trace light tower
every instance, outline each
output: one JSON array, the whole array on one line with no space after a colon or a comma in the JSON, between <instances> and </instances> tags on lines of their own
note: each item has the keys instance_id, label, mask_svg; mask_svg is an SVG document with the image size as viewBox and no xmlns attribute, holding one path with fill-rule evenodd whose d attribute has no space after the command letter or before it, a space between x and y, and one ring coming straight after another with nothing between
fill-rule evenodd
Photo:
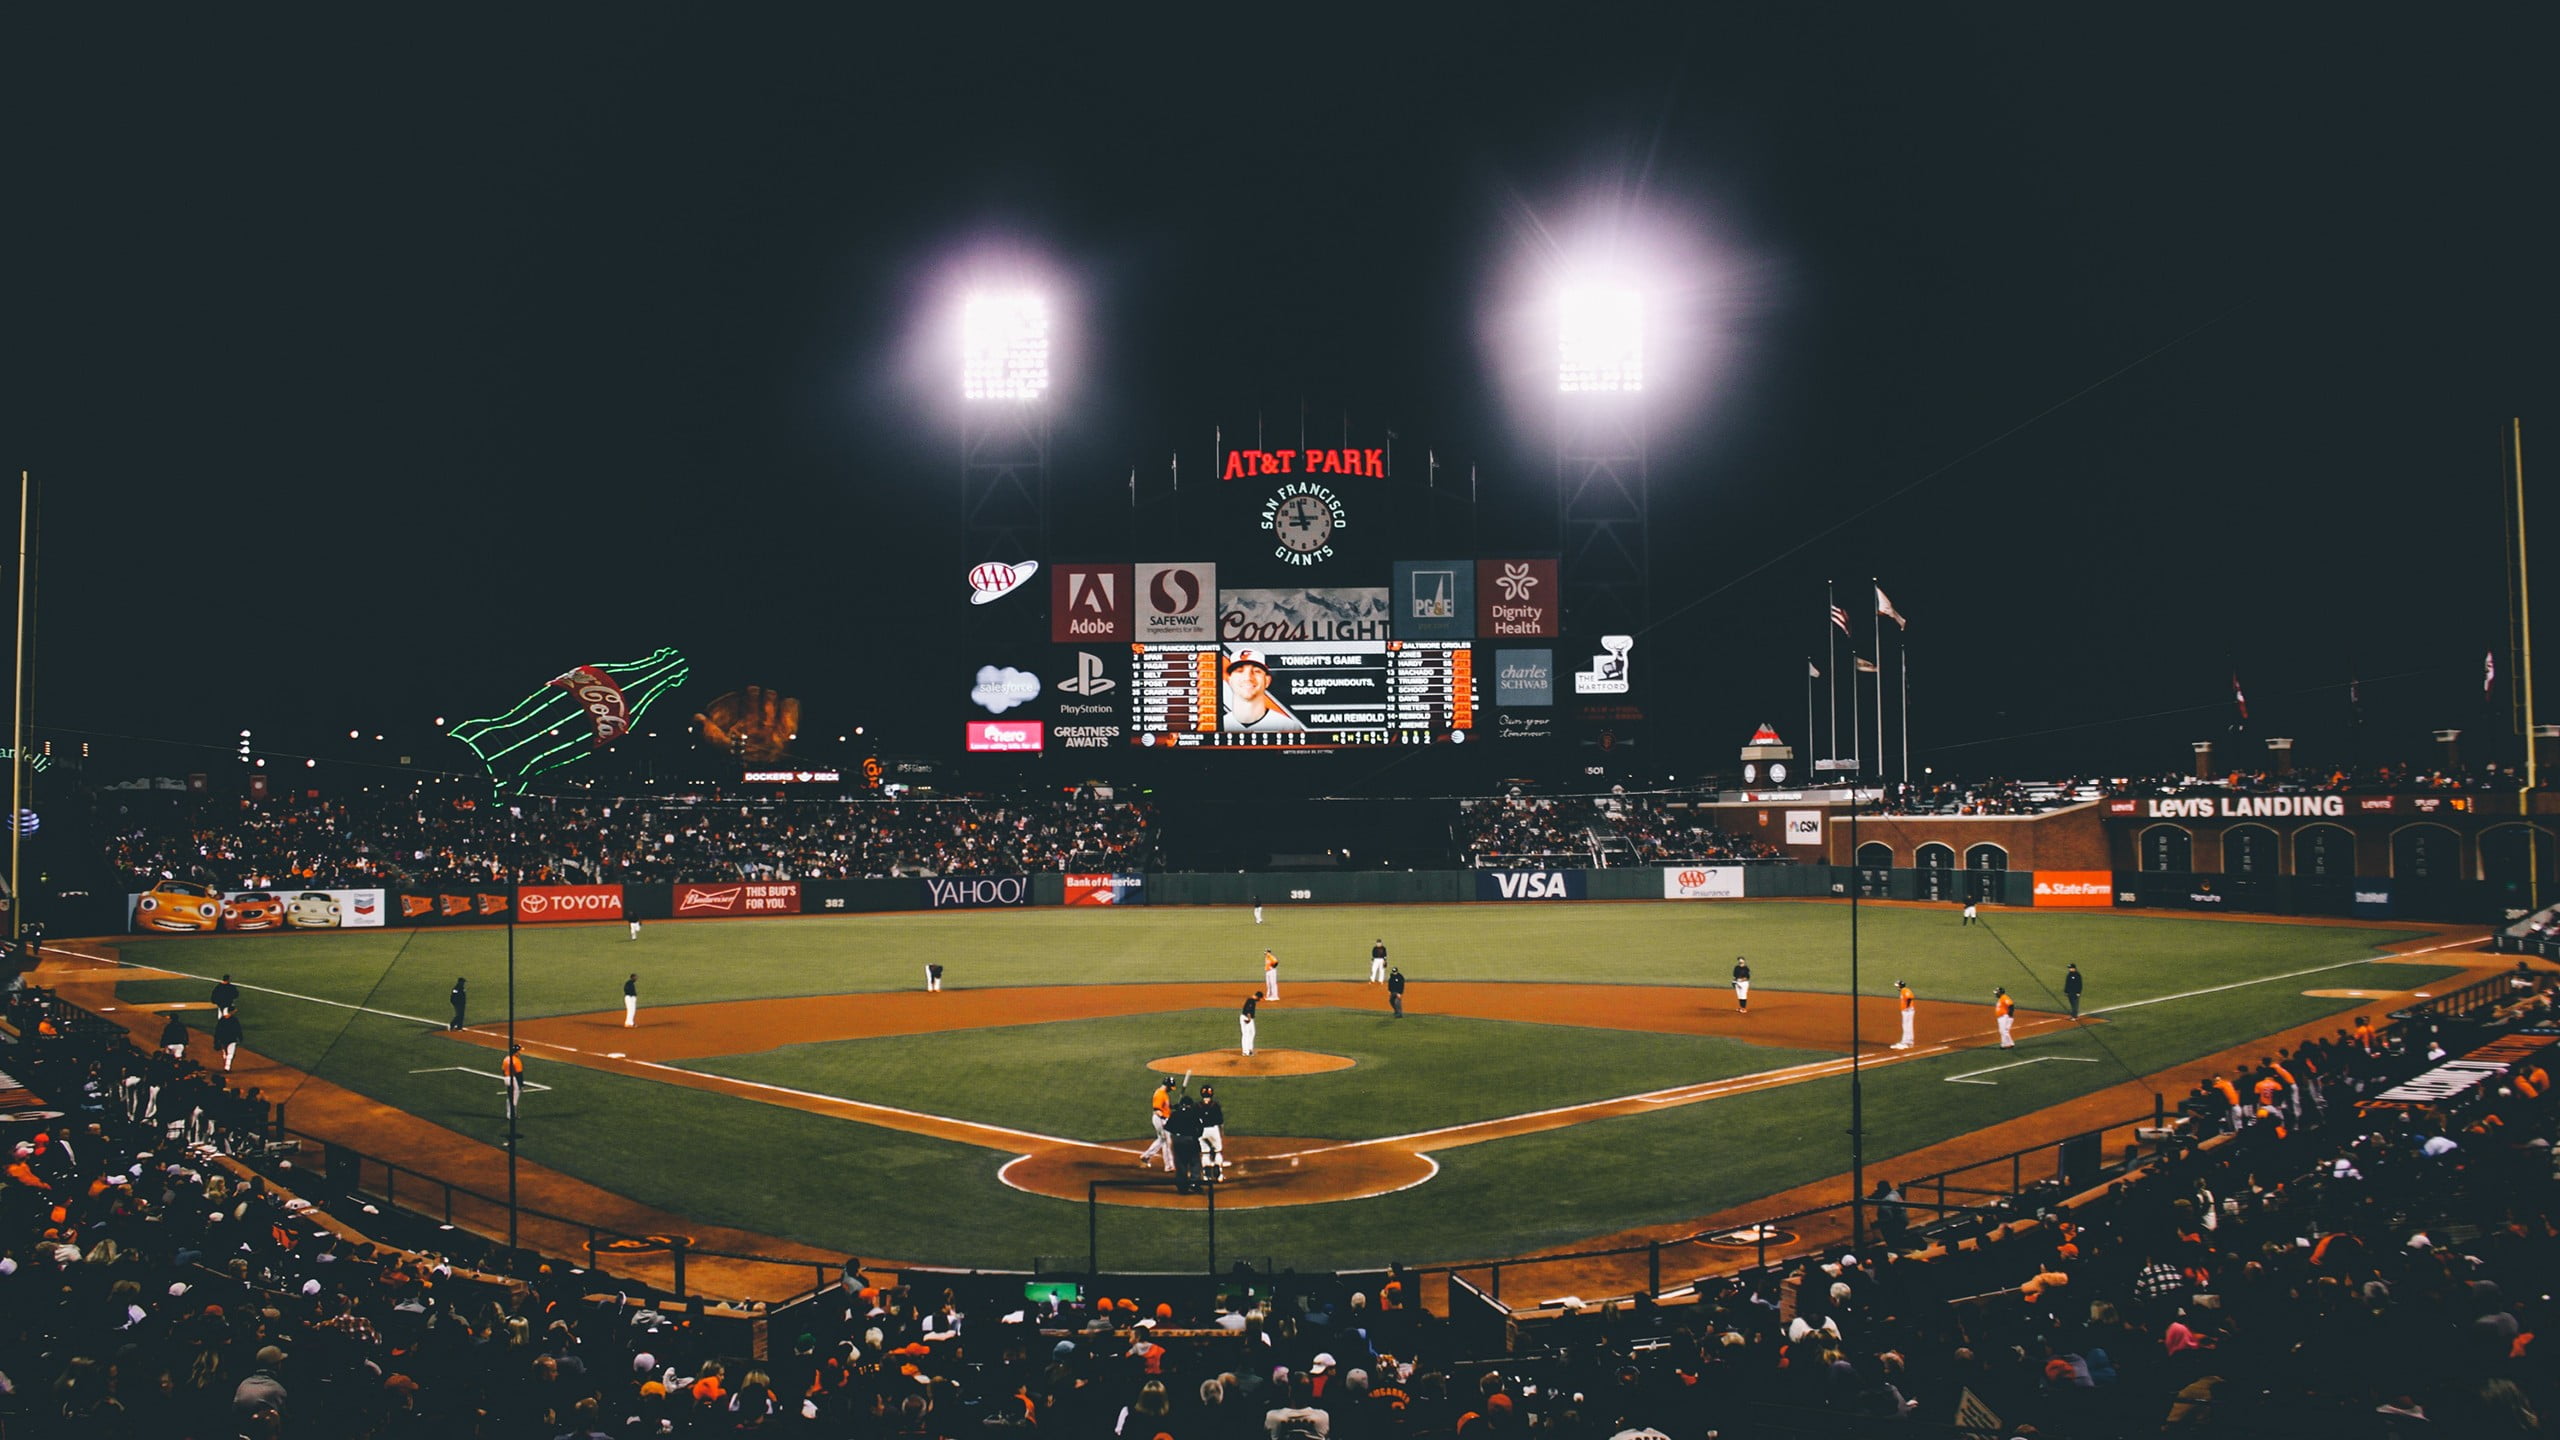
<instances>
[{"instance_id":1,"label":"light tower","mask_svg":"<svg viewBox=\"0 0 2560 1440\"><path fill-rule=\"evenodd\" d=\"M1583 285L1560 295L1557 456L1562 595L1565 627L1576 634L1641 633L1649 616L1648 461L1644 402L1644 296L1630 288Z\"/></svg>"},{"instance_id":2,"label":"light tower","mask_svg":"<svg viewBox=\"0 0 2560 1440\"><path fill-rule=\"evenodd\" d=\"M989 561L1009 563L1046 558L1049 431L1046 398L1050 380L1050 316L1046 300L1028 292L982 292L966 298L962 315L962 437L961 514L965 567Z\"/></svg>"}]
</instances>

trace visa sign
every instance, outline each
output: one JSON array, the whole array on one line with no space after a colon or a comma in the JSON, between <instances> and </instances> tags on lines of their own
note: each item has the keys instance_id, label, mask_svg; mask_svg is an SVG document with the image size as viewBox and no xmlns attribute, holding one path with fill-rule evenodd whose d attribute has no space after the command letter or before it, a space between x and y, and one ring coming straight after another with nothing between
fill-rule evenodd
<instances>
[{"instance_id":1,"label":"visa sign","mask_svg":"<svg viewBox=\"0 0 2560 1440\"><path fill-rule=\"evenodd\" d=\"M1487 901L1584 899L1587 893L1585 872L1577 870L1517 871L1477 870L1477 900Z\"/></svg>"}]
</instances>

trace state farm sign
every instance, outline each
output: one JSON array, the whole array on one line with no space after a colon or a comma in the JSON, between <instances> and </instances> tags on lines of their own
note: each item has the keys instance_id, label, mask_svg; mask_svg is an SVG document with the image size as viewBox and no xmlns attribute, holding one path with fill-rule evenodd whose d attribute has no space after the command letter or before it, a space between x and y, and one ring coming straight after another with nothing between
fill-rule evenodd
<instances>
[{"instance_id":1,"label":"state farm sign","mask_svg":"<svg viewBox=\"0 0 2560 1440\"><path fill-rule=\"evenodd\" d=\"M801 913L800 885L796 882L740 882L723 884L680 884L675 887L673 912L677 917L764 914L792 915Z\"/></svg>"},{"instance_id":2,"label":"state farm sign","mask_svg":"<svg viewBox=\"0 0 2560 1440\"><path fill-rule=\"evenodd\" d=\"M518 917L525 922L605 921L624 919L622 886L617 885L599 886L524 886L517 890Z\"/></svg>"}]
</instances>

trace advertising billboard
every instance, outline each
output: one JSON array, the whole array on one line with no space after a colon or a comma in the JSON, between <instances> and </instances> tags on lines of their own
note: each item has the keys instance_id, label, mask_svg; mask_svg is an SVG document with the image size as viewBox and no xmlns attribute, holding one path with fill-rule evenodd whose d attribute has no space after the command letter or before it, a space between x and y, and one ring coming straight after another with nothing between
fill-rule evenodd
<instances>
[{"instance_id":1,"label":"advertising billboard","mask_svg":"<svg viewBox=\"0 0 2560 1440\"><path fill-rule=\"evenodd\" d=\"M1389 589L1381 587L1236 588L1219 592L1218 613L1219 639L1226 643L1381 641L1391 638Z\"/></svg>"},{"instance_id":2,"label":"advertising billboard","mask_svg":"<svg viewBox=\"0 0 2560 1440\"><path fill-rule=\"evenodd\" d=\"M509 912L512 897L504 891L442 889L426 893L402 893L398 898L401 920L406 924L458 924L479 921L503 922Z\"/></svg>"},{"instance_id":3,"label":"advertising billboard","mask_svg":"<svg viewBox=\"0 0 2560 1440\"><path fill-rule=\"evenodd\" d=\"M1024 876L978 877L926 878L921 881L926 909L974 908L1026 905L1029 899L1030 881Z\"/></svg>"},{"instance_id":4,"label":"advertising billboard","mask_svg":"<svg viewBox=\"0 0 2560 1440\"><path fill-rule=\"evenodd\" d=\"M1044 747L1044 723L1039 721L967 721L966 748L972 752L1041 752Z\"/></svg>"},{"instance_id":5,"label":"advertising billboard","mask_svg":"<svg viewBox=\"0 0 2560 1440\"><path fill-rule=\"evenodd\" d=\"M1213 563L1145 563L1134 566L1135 640L1146 643L1205 642L1216 640L1217 568Z\"/></svg>"},{"instance_id":6,"label":"advertising billboard","mask_svg":"<svg viewBox=\"0 0 2560 1440\"><path fill-rule=\"evenodd\" d=\"M1144 901L1144 877L1139 875L1093 874L1066 874L1064 878L1064 904L1071 906L1095 906L1136 904Z\"/></svg>"},{"instance_id":7,"label":"advertising billboard","mask_svg":"<svg viewBox=\"0 0 2560 1440\"><path fill-rule=\"evenodd\" d=\"M1820 845L1823 841L1823 813L1820 809L1791 810L1784 811L1784 843L1791 845Z\"/></svg>"},{"instance_id":8,"label":"advertising billboard","mask_svg":"<svg viewBox=\"0 0 2560 1440\"><path fill-rule=\"evenodd\" d=\"M618 885L525 886L517 889L518 920L529 923L548 923L582 921L617 921L624 918L622 886Z\"/></svg>"},{"instance_id":9,"label":"advertising billboard","mask_svg":"<svg viewBox=\"0 0 2560 1440\"><path fill-rule=\"evenodd\" d=\"M1663 871L1663 894L1665 899L1739 899L1744 897L1744 866L1689 866L1685 867L1666 867Z\"/></svg>"},{"instance_id":10,"label":"advertising billboard","mask_svg":"<svg viewBox=\"0 0 2560 1440\"><path fill-rule=\"evenodd\" d=\"M386 897L382 889L319 889L219 890L192 882L164 881L149 891L127 895L127 929L149 933L255 933L263 931L374 928L385 925Z\"/></svg>"},{"instance_id":11,"label":"advertising billboard","mask_svg":"<svg viewBox=\"0 0 2560 1440\"><path fill-rule=\"evenodd\" d=\"M1393 634L1400 639L1466 639L1474 634L1476 618L1474 562L1454 561L1396 561L1393 565Z\"/></svg>"},{"instance_id":12,"label":"advertising billboard","mask_svg":"<svg viewBox=\"0 0 2560 1440\"><path fill-rule=\"evenodd\" d=\"M2033 872L2033 905L2043 908L2111 908L2114 903L2113 873L2108 871L2038 871Z\"/></svg>"},{"instance_id":13,"label":"advertising billboard","mask_svg":"<svg viewBox=\"0 0 2560 1440\"><path fill-rule=\"evenodd\" d=\"M1476 595L1478 614L1474 635L1488 639L1555 638L1561 634L1561 603L1557 559L1489 560L1477 561Z\"/></svg>"},{"instance_id":14,"label":"advertising billboard","mask_svg":"<svg viewBox=\"0 0 2560 1440\"><path fill-rule=\"evenodd\" d=\"M798 882L732 882L717 884L678 884L674 887L672 914L678 918L761 914L794 915L801 913L801 892Z\"/></svg>"},{"instance_id":15,"label":"advertising billboard","mask_svg":"<svg viewBox=\"0 0 2560 1440\"><path fill-rule=\"evenodd\" d=\"M1477 900L1490 901L1584 899L1587 893L1586 874L1579 870L1477 870Z\"/></svg>"},{"instance_id":16,"label":"advertising billboard","mask_svg":"<svg viewBox=\"0 0 2560 1440\"><path fill-rule=\"evenodd\" d=\"M1554 702L1554 653L1552 649L1499 649L1495 651L1495 704L1504 707L1550 707Z\"/></svg>"},{"instance_id":17,"label":"advertising billboard","mask_svg":"<svg viewBox=\"0 0 2560 1440\"><path fill-rule=\"evenodd\" d=\"M1125 643L1132 639L1133 566L1122 564L1059 563L1051 571L1051 612L1052 640L1059 643Z\"/></svg>"}]
</instances>

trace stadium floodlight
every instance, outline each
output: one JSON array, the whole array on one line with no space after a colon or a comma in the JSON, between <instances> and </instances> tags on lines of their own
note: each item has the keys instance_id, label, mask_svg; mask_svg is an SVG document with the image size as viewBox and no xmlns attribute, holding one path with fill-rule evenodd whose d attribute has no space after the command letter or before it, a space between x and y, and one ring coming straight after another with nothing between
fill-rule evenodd
<instances>
[{"instance_id":1,"label":"stadium floodlight","mask_svg":"<svg viewBox=\"0 0 2560 1440\"><path fill-rule=\"evenodd\" d=\"M1560 295L1558 388L1564 393L1635 392L1644 389L1644 346L1642 298L1634 289L1579 286Z\"/></svg>"},{"instance_id":2,"label":"stadium floodlight","mask_svg":"<svg viewBox=\"0 0 2560 1440\"><path fill-rule=\"evenodd\" d=\"M1049 387L1050 336L1048 307L1044 299L1028 293L980 294L969 296L963 309L963 395L970 401L1037 401Z\"/></svg>"}]
</instances>

